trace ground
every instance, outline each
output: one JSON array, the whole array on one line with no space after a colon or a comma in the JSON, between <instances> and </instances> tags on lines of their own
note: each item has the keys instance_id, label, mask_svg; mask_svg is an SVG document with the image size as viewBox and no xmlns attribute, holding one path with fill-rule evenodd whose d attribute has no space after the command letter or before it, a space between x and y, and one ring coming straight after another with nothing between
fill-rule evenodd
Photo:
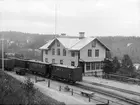
<instances>
[{"instance_id":1,"label":"ground","mask_svg":"<svg viewBox=\"0 0 140 105\"><path fill-rule=\"evenodd\" d=\"M22 87L23 87L23 86L22 82L21 82L17 80L11 76L8 75L2 71L0 71L0 85L1 83L0 90L0 103L3 104L26 104L27 100L25 99L27 98L24 91ZM35 104L43 104L56 105L60 104L58 105L64 105L64 103L60 103L60 102L53 99L43 94L37 90L36 89L35 96L35 102L34 100Z\"/></svg>"},{"instance_id":2,"label":"ground","mask_svg":"<svg viewBox=\"0 0 140 105\"><path fill-rule=\"evenodd\" d=\"M58 101L63 102L68 105L76 105L74 104L78 105L76 104L82 105L80 104L91 105L89 104L93 105L97 105L96 104L88 102L88 98L80 98L75 96L71 96L71 94L63 93L65 92L60 92L60 91L53 88L48 88L48 85L46 81L40 82L35 83L35 80L36 79L31 78L31 81L34 82L34 84L35 88L36 88L45 95L48 96L49 96L54 99ZM27 78L26 77L17 75L13 72L5 72L7 73L20 81L24 82L23 81ZM56 88L60 86L59 85L57 86L56 87Z\"/></svg>"}]
</instances>

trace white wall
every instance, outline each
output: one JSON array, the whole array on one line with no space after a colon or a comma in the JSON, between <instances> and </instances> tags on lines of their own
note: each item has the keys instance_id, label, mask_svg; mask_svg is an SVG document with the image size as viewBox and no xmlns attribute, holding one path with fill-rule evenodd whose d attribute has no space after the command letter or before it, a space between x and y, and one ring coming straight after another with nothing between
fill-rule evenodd
<instances>
[{"instance_id":1,"label":"white wall","mask_svg":"<svg viewBox=\"0 0 140 105\"><path fill-rule=\"evenodd\" d=\"M80 59L85 60L83 61L97 62L103 61L106 56L106 50L101 44L97 42L96 45L96 47L92 47L92 42L90 43L84 47L80 50ZM85 70L85 74L86 73L90 72L88 73L95 72L95 70L98 74L102 74L101 71L102 73L102 69L98 69L97 71L97 69L93 70L86 70L86 62L85 64L85 68L84 66ZM88 49L91 49L92 51L92 57L88 57ZM99 49L99 57L95 57L95 50L98 49Z\"/></svg>"},{"instance_id":2,"label":"white wall","mask_svg":"<svg viewBox=\"0 0 140 105\"><path fill-rule=\"evenodd\" d=\"M64 46L60 43L60 47L57 47L57 43L54 43L56 44L52 45L50 50L48 50L48 54L46 55L44 50L43 52L43 62L45 62L45 58L48 58L48 62L51 63L52 63L52 59L55 59L55 63L59 63L60 65L60 60L63 60L63 64L66 65L72 66L71 65L71 61L74 61L75 62L75 66L78 66L78 55L74 56L76 57L71 57L71 52L66 49L66 56L63 56L63 50ZM60 48L60 55L57 55L57 48ZM53 47L55 50L55 55L52 55L52 51Z\"/></svg>"},{"instance_id":3,"label":"white wall","mask_svg":"<svg viewBox=\"0 0 140 105\"><path fill-rule=\"evenodd\" d=\"M96 47L92 47L92 42L90 43L84 47L80 50L80 59L87 61L103 61L106 55L106 51L104 47L100 45L101 44L97 42L96 45ZM95 49L99 49L99 57L95 57ZM88 49L91 49L92 51L92 57L88 57Z\"/></svg>"}]
</instances>

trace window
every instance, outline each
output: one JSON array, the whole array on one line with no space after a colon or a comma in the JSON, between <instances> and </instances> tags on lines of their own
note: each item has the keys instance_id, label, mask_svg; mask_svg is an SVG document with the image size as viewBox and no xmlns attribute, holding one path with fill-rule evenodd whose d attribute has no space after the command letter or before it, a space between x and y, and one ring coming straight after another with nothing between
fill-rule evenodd
<instances>
[{"instance_id":1,"label":"window","mask_svg":"<svg viewBox=\"0 0 140 105\"><path fill-rule=\"evenodd\" d=\"M88 51L88 57L91 57L92 55L92 50L90 48Z\"/></svg>"},{"instance_id":2,"label":"window","mask_svg":"<svg viewBox=\"0 0 140 105\"><path fill-rule=\"evenodd\" d=\"M88 63L90 62L86 63L86 69L87 71L90 70L90 63Z\"/></svg>"},{"instance_id":3,"label":"window","mask_svg":"<svg viewBox=\"0 0 140 105\"><path fill-rule=\"evenodd\" d=\"M52 59L52 63L55 63L55 59Z\"/></svg>"},{"instance_id":4,"label":"window","mask_svg":"<svg viewBox=\"0 0 140 105\"><path fill-rule=\"evenodd\" d=\"M72 57L75 57L75 52L72 51L71 54Z\"/></svg>"},{"instance_id":5,"label":"window","mask_svg":"<svg viewBox=\"0 0 140 105\"><path fill-rule=\"evenodd\" d=\"M71 66L75 66L75 62L73 61L71 61Z\"/></svg>"},{"instance_id":6,"label":"window","mask_svg":"<svg viewBox=\"0 0 140 105\"><path fill-rule=\"evenodd\" d=\"M95 70L95 62L92 62L91 65L91 69L94 70Z\"/></svg>"},{"instance_id":7,"label":"window","mask_svg":"<svg viewBox=\"0 0 140 105\"><path fill-rule=\"evenodd\" d=\"M60 60L60 64L63 64L63 60Z\"/></svg>"},{"instance_id":8,"label":"window","mask_svg":"<svg viewBox=\"0 0 140 105\"><path fill-rule=\"evenodd\" d=\"M96 41L94 41L96 40L92 41L92 47L96 47Z\"/></svg>"},{"instance_id":9,"label":"window","mask_svg":"<svg viewBox=\"0 0 140 105\"><path fill-rule=\"evenodd\" d=\"M48 58L45 58L45 62L48 62Z\"/></svg>"},{"instance_id":10,"label":"window","mask_svg":"<svg viewBox=\"0 0 140 105\"><path fill-rule=\"evenodd\" d=\"M57 47L60 47L60 43L57 39Z\"/></svg>"},{"instance_id":11,"label":"window","mask_svg":"<svg viewBox=\"0 0 140 105\"><path fill-rule=\"evenodd\" d=\"M101 69L103 69L104 65L103 61L102 63L101 61Z\"/></svg>"},{"instance_id":12,"label":"window","mask_svg":"<svg viewBox=\"0 0 140 105\"><path fill-rule=\"evenodd\" d=\"M96 65L96 69L100 69L100 62L97 62Z\"/></svg>"},{"instance_id":13,"label":"window","mask_svg":"<svg viewBox=\"0 0 140 105\"><path fill-rule=\"evenodd\" d=\"M57 49L57 55L60 55L60 49Z\"/></svg>"},{"instance_id":14,"label":"window","mask_svg":"<svg viewBox=\"0 0 140 105\"><path fill-rule=\"evenodd\" d=\"M96 49L95 52L95 57L99 57L99 49Z\"/></svg>"},{"instance_id":15,"label":"window","mask_svg":"<svg viewBox=\"0 0 140 105\"><path fill-rule=\"evenodd\" d=\"M45 50L45 54L48 54L48 50Z\"/></svg>"},{"instance_id":16,"label":"window","mask_svg":"<svg viewBox=\"0 0 140 105\"><path fill-rule=\"evenodd\" d=\"M52 55L55 55L55 49L52 49Z\"/></svg>"},{"instance_id":17,"label":"window","mask_svg":"<svg viewBox=\"0 0 140 105\"><path fill-rule=\"evenodd\" d=\"M66 56L66 51L67 50L63 49L63 56Z\"/></svg>"}]
</instances>

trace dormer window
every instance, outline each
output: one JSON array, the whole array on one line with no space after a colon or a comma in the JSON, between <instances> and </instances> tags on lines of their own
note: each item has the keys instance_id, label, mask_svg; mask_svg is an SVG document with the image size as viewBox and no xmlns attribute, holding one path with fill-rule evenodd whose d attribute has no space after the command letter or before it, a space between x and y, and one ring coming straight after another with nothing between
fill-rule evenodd
<instances>
[{"instance_id":1,"label":"dormer window","mask_svg":"<svg viewBox=\"0 0 140 105\"><path fill-rule=\"evenodd\" d=\"M47 55L48 54L48 50L45 50L45 54Z\"/></svg>"},{"instance_id":2,"label":"dormer window","mask_svg":"<svg viewBox=\"0 0 140 105\"><path fill-rule=\"evenodd\" d=\"M60 47L60 43L57 39L57 47Z\"/></svg>"},{"instance_id":3,"label":"dormer window","mask_svg":"<svg viewBox=\"0 0 140 105\"><path fill-rule=\"evenodd\" d=\"M92 47L96 47L96 41L94 41L96 40L92 41Z\"/></svg>"},{"instance_id":4,"label":"dormer window","mask_svg":"<svg viewBox=\"0 0 140 105\"><path fill-rule=\"evenodd\" d=\"M73 50L71 53L72 58L73 57L75 57L75 52Z\"/></svg>"}]
</instances>

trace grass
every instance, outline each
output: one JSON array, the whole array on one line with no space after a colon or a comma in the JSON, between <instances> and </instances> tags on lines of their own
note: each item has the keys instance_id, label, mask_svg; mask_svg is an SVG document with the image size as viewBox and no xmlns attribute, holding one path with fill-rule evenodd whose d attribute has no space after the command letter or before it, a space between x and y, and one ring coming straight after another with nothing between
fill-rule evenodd
<instances>
[{"instance_id":1,"label":"grass","mask_svg":"<svg viewBox=\"0 0 140 105\"><path fill-rule=\"evenodd\" d=\"M12 77L2 71L0 71L0 104L17 104L15 105L27 104L27 98L25 94L26 93L24 89L23 88L24 84ZM36 89L35 88L35 93L33 101L32 99L32 104L41 105L65 105L65 103L57 101L48 96L45 95Z\"/></svg>"}]
</instances>

